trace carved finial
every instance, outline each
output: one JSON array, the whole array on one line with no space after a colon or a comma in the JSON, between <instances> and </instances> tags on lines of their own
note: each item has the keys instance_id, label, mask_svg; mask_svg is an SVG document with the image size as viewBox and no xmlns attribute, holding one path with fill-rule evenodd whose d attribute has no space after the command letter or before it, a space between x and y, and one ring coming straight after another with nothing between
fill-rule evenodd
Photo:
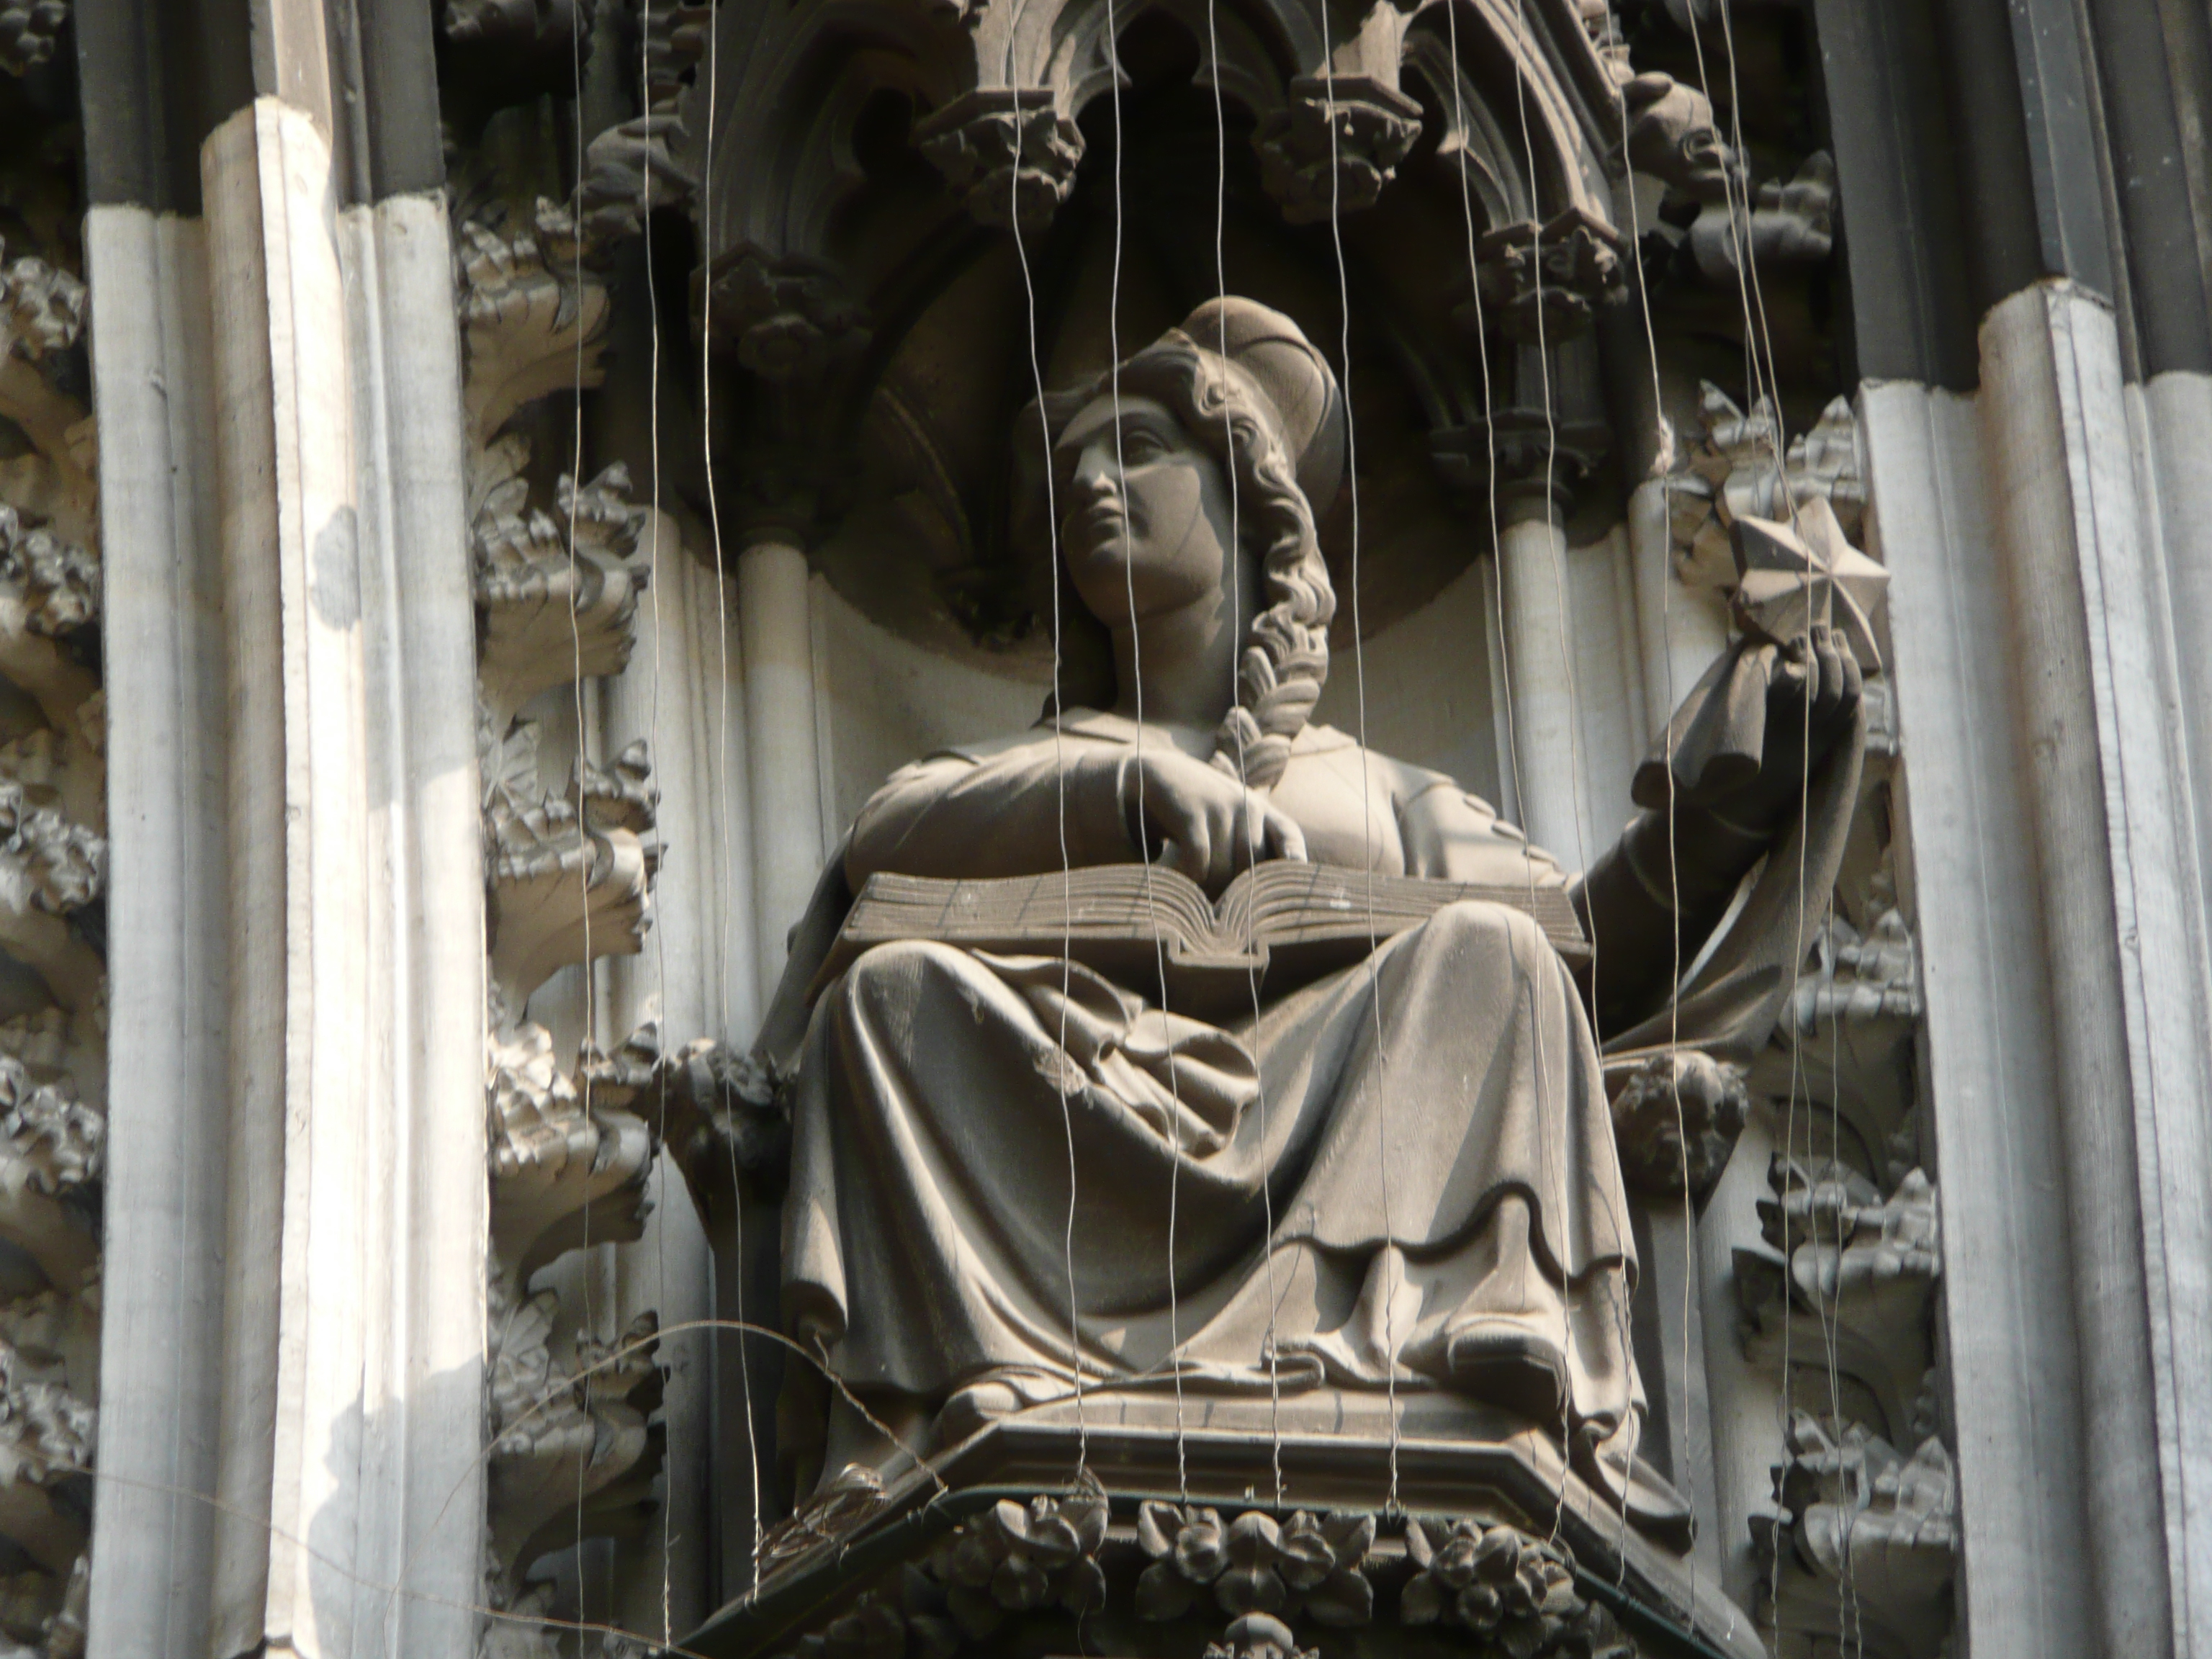
<instances>
[{"instance_id":1,"label":"carved finial","mask_svg":"<svg viewBox=\"0 0 2212 1659\"><path fill-rule=\"evenodd\" d=\"M1373 206L1421 131L1420 105L1398 89L1369 76L1329 77L1303 76L1291 82L1286 106L1265 117L1253 136L1265 186L1293 224L1316 222Z\"/></svg>"},{"instance_id":2,"label":"carved finial","mask_svg":"<svg viewBox=\"0 0 2212 1659\"><path fill-rule=\"evenodd\" d=\"M20 77L33 67L50 60L71 12L70 0L7 0L0 5L0 68Z\"/></svg>"},{"instance_id":3,"label":"carved finial","mask_svg":"<svg viewBox=\"0 0 2212 1659\"><path fill-rule=\"evenodd\" d=\"M1579 208L1571 208L1540 226L1532 222L1503 226L1485 234L1476 246L1481 319L1513 341L1553 346L1588 331L1600 306L1624 300L1626 289L1619 232ZM1456 314L1463 324L1475 320L1473 307L1464 307Z\"/></svg>"},{"instance_id":4,"label":"carved finial","mask_svg":"<svg viewBox=\"0 0 2212 1659\"><path fill-rule=\"evenodd\" d=\"M916 144L964 199L972 216L988 226L1020 228L1025 234L1042 229L1070 193L1085 148L1081 132L1073 119L1059 112L1052 88L989 88L969 93L944 107L915 130Z\"/></svg>"},{"instance_id":5,"label":"carved finial","mask_svg":"<svg viewBox=\"0 0 2212 1659\"><path fill-rule=\"evenodd\" d=\"M850 297L838 275L820 262L774 255L746 244L726 251L703 275L705 317L711 339L720 348L732 350L743 367L770 381L787 383L815 380L860 349L868 337L861 309Z\"/></svg>"}]
</instances>

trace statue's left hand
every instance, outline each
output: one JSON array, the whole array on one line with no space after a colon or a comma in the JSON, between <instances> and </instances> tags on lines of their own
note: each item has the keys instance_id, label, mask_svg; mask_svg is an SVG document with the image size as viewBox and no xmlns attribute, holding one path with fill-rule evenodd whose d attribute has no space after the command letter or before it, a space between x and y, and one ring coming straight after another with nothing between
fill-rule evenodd
<instances>
[{"instance_id":1,"label":"statue's left hand","mask_svg":"<svg viewBox=\"0 0 2212 1659\"><path fill-rule=\"evenodd\" d=\"M1705 810L1745 830L1760 832L1796 809L1811 775L1851 726L1863 692L1860 666L1843 632L1820 623L1786 641L1747 641L1720 662L1671 721L1667 742L1639 769L1632 793L1638 805L1658 811L1683 807Z\"/></svg>"},{"instance_id":2,"label":"statue's left hand","mask_svg":"<svg viewBox=\"0 0 2212 1659\"><path fill-rule=\"evenodd\" d=\"M1768 667L1763 741L1756 775L1723 800L1705 803L1738 820L1776 813L1797 803L1811 773L1849 730L1863 696L1862 670L1844 633L1826 624L1816 624L1784 644L1757 647L1773 655Z\"/></svg>"}]
</instances>

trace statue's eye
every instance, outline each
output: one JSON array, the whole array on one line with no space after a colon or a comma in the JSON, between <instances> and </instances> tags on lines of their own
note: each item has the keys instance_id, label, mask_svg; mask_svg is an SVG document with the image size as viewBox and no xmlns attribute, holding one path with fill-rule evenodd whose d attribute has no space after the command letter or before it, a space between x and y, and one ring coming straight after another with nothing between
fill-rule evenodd
<instances>
[{"instance_id":1,"label":"statue's eye","mask_svg":"<svg viewBox=\"0 0 2212 1659\"><path fill-rule=\"evenodd\" d=\"M1127 432L1122 443L1122 458L1125 463L1152 459L1166 453L1167 446L1158 434L1140 428Z\"/></svg>"}]
</instances>

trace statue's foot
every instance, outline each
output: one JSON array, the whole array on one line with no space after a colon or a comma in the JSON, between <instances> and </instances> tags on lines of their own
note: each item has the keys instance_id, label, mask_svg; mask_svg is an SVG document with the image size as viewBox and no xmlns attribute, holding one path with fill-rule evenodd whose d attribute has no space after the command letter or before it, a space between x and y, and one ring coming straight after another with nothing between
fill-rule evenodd
<instances>
[{"instance_id":1,"label":"statue's foot","mask_svg":"<svg viewBox=\"0 0 2212 1659\"><path fill-rule=\"evenodd\" d=\"M998 1419L1030 1407L1063 1398L1074 1392L1072 1382L1023 1370L986 1374L952 1393L938 1415L934 1432L935 1443L941 1448L957 1445Z\"/></svg>"},{"instance_id":2,"label":"statue's foot","mask_svg":"<svg viewBox=\"0 0 2212 1659\"><path fill-rule=\"evenodd\" d=\"M1686 1499L1656 1469L1637 1456L1612 1454L1599 1438L1595 1425L1584 1425L1573 1437L1570 1456L1572 1469L1610 1505L1617 1505L1631 1525L1678 1553L1686 1553L1693 1544L1695 1528L1693 1514Z\"/></svg>"},{"instance_id":3,"label":"statue's foot","mask_svg":"<svg viewBox=\"0 0 2212 1659\"><path fill-rule=\"evenodd\" d=\"M1558 1424L1565 1412L1568 1385L1567 1361L1562 1349L1539 1334L1504 1323L1478 1323L1445 1334L1440 1356L1443 1379L1455 1390L1516 1412L1540 1423Z\"/></svg>"}]
</instances>

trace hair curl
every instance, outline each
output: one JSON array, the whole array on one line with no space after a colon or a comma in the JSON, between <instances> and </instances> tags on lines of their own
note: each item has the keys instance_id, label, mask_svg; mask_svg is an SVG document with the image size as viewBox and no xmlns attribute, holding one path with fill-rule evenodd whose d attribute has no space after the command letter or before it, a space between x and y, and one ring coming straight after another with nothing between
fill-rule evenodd
<instances>
[{"instance_id":1,"label":"hair curl","mask_svg":"<svg viewBox=\"0 0 2212 1659\"><path fill-rule=\"evenodd\" d=\"M1216 730L1212 764L1254 788L1268 789L1281 778L1297 737L1309 721L1328 672L1328 629L1336 608L1333 585L1319 547L1313 508L1296 481L1295 464L1249 381L1181 331L1172 330L1120 367L1120 395L1153 398L1174 412L1195 441L1233 473L1241 541L1259 558L1265 604L1251 621L1238 662L1236 700ZM1063 627L1057 693L1062 702L1111 702L1115 689L1110 658L1096 640L1070 639ZM1050 394L1025 410L1016 429L1024 436L1043 430L1054 446L1077 413L1115 388L1110 372L1068 392ZM1025 538L1053 548L1050 580L1068 587L1033 449L1020 446L1031 464L1020 486Z\"/></svg>"}]
</instances>

